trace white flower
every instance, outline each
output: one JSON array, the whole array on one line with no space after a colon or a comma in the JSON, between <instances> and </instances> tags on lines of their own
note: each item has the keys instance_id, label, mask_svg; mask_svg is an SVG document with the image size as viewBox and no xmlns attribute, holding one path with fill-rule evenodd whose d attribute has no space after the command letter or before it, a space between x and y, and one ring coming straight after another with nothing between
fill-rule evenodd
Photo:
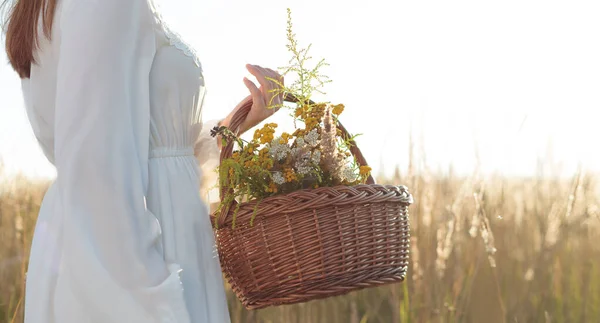
<instances>
[{"instance_id":1,"label":"white flower","mask_svg":"<svg viewBox=\"0 0 600 323\"><path fill-rule=\"evenodd\" d=\"M301 156L299 160L303 162L304 163L308 163L310 161L311 155L310 151L306 152Z\"/></svg>"},{"instance_id":2,"label":"white flower","mask_svg":"<svg viewBox=\"0 0 600 323\"><path fill-rule=\"evenodd\" d=\"M314 151L312 154L312 162L316 164L319 164L321 157L321 152L319 151Z\"/></svg>"},{"instance_id":3,"label":"white flower","mask_svg":"<svg viewBox=\"0 0 600 323\"><path fill-rule=\"evenodd\" d=\"M311 172L311 167L306 165L296 165L296 170L299 174L304 175L305 175Z\"/></svg>"},{"instance_id":4,"label":"white flower","mask_svg":"<svg viewBox=\"0 0 600 323\"><path fill-rule=\"evenodd\" d=\"M304 146L305 145L305 141L304 141L303 137L299 137L296 139L296 143L298 147Z\"/></svg>"},{"instance_id":5,"label":"white flower","mask_svg":"<svg viewBox=\"0 0 600 323\"><path fill-rule=\"evenodd\" d=\"M309 145L314 147L315 146L318 144L318 140L319 136L316 129L314 129L304 136L305 140Z\"/></svg>"},{"instance_id":6,"label":"white flower","mask_svg":"<svg viewBox=\"0 0 600 323\"><path fill-rule=\"evenodd\" d=\"M353 169L346 166L342 172L342 179L344 179L348 181L349 182L354 182L356 179L356 175Z\"/></svg>"},{"instance_id":7,"label":"white flower","mask_svg":"<svg viewBox=\"0 0 600 323\"><path fill-rule=\"evenodd\" d=\"M274 183L280 185L285 183L285 180L281 172L274 172L272 176Z\"/></svg>"},{"instance_id":8,"label":"white flower","mask_svg":"<svg viewBox=\"0 0 600 323\"><path fill-rule=\"evenodd\" d=\"M309 164L311 159L311 155L310 151L307 151L302 154L297 160L295 164L295 168L296 168L298 173L304 175L308 174L311 170L311 168Z\"/></svg>"},{"instance_id":9,"label":"white flower","mask_svg":"<svg viewBox=\"0 0 600 323\"><path fill-rule=\"evenodd\" d=\"M269 150L270 155L277 160L280 160L286 158L287 154L290 153L290 149L286 144L282 144L279 142L280 138L278 137L271 142L271 146Z\"/></svg>"}]
</instances>

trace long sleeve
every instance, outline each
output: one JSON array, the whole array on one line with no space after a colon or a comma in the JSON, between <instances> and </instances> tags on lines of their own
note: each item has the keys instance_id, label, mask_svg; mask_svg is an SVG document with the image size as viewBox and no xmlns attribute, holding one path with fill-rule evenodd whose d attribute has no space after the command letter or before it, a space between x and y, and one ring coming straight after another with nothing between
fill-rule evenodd
<instances>
[{"instance_id":1,"label":"long sleeve","mask_svg":"<svg viewBox=\"0 0 600 323\"><path fill-rule=\"evenodd\" d=\"M149 73L156 48L152 13L147 0L64 0L59 23L60 41L57 77L55 123L55 162L57 169L57 184L63 218L63 252L61 262L61 273L56 290L62 301L55 304L66 317L57 317L57 322L190 322L184 299L178 264L166 264L160 251L160 226L155 216L145 206L145 196L148 183L149 116Z\"/></svg>"}]
</instances>

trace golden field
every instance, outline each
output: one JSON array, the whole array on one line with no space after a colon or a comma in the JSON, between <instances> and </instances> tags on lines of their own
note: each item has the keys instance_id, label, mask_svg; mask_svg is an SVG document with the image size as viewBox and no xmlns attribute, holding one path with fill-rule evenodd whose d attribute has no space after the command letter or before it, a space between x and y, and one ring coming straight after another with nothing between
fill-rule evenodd
<instances>
[{"instance_id":1,"label":"golden field","mask_svg":"<svg viewBox=\"0 0 600 323\"><path fill-rule=\"evenodd\" d=\"M567 179L553 178L551 167L540 166L539 175L529 178L505 178L498 176L482 176L475 170L472 176L460 177L449 172L436 174L423 167L419 170L397 171L393 178L379 179L381 183L403 184L409 187L416 201L411 208L412 249L409 275L406 283L364 290L344 296L297 305L272 308L251 312L244 310L233 294L228 293L232 322L324 322L328 323L405 322L600 322L600 195L598 191L598 178L580 171ZM0 322L22 322L24 275L37 212L48 183L17 176L0 180Z\"/></svg>"}]
</instances>

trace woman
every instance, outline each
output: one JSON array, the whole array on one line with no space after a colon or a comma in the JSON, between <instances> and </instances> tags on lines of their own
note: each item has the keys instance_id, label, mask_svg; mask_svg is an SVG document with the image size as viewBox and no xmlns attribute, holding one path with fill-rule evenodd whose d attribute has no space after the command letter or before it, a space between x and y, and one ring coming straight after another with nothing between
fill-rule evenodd
<instances>
[{"instance_id":1,"label":"woman","mask_svg":"<svg viewBox=\"0 0 600 323\"><path fill-rule=\"evenodd\" d=\"M25 321L29 323L140 322L228 322L229 318L220 267L214 251L214 240L207 209L198 195L201 172L213 172L210 168L219 154L218 140L208 134L218 121L202 123L201 110L205 92L201 66L194 51L164 24L151 0L15 0L6 29L6 50L13 67L20 75L28 115L36 136L45 154L57 168L57 178L45 196L36 227L30 257L26 286ZM283 80L275 71L248 64L247 69L260 81L260 90L249 80L243 79L251 93L219 124L227 126L234 112L249 100L253 101L252 111L241 130L246 130L262 121L275 111L266 108L269 91L276 85L266 77ZM281 103L281 97L275 97L273 104Z\"/></svg>"}]
</instances>

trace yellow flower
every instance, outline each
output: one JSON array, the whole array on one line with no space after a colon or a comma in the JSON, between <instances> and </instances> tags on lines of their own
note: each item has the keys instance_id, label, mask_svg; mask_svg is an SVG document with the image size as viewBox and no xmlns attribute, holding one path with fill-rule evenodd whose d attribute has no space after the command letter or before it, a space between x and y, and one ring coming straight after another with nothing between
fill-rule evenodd
<instances>
[{"instance_id":1,"label":"yellow flower","mask_svg":"<svg viewBox=\"0 0 600 323\"><path fill-rule=\"evenodd\" d=\"M359 170L360 175L367 175L371 172L372 168L368 166L361 166L360 165Z\"/></svg>"},{"instance_id":2,"label":"yellow flower","mask_svg":"<svg viewBox=\"0 0 600 323\"><path fill-rule=\"evenodd\" d=\"M257 163L253 160L247 160L244 164L244 165L246 168L250 168L257 165Z\"/></svg>"},{"instance_id":3,"label":"yellow flower","mask_svg":"<svg viewBox=\"0 0 600 323\"><path fill-rule=\"evenodd\" d=\"M273 160L271 159L265 159L267 160L263 160L262 165L263 168L267 169L271 169L273 166Z\"/></svg>"},{"instance_id":4,"label":"yellow flower","mask_svg":"<svg viewBox=\"0 0 600 323\"><path fill-rule=\"evenodd\" d=\"M297 137L303 136L305 134L305 130L301 129L297 129L294 133L293 135Z\"/></svg>"},{"instance_id":5,"label":"yellow flower","mask_svg":"<svg viewBox=\"0 0 600 323\"><path fill-rule=\"evenodd\" d=\"M261 144L265 144L271 141L272 139L271 137L265 136L263 137L261 137L260 142Z\"/></svg>"},{"instance_id":6,"label":"yellow flower","mask_svg":"<svg viewBox=\"0 0 600 323\"><path fill-rule=\"evenodd\" d=\"M286 180L286 182L291 182L298 179L293 169L291 168L285 168L284 171L284 176Z\"/></svg>"},{"instance_id":7,"label":"yellow flower","mask_svg":"<svg viewBox=\"0 0 600 323\"><path fill-rule=\"evenodd\" d=\"M344 106L343 104L336 104L332 110L332 113L338 115L339 115L343 112L345 107Z\"/></svg>"},{"instance_id":8,"label":"yellow flower","mask_svg":"<svg viewBox=\"0 0 600 323\"><path fill-rule=\"evenodd\" d=\"M279 190L278 189L275 183L271 182L269 185L268 189L267 187L267 192L275 193Z\"/></svg>"},{"instance_id":9,"label":"yellow flower","mask_svg":"<svg viewBox=\"0 0 600 323\"><path fill-rule=\"evenodd\" d=\"M319 119L313 117L309 117L305 119L305 123L306 127L307 130L311 130L315 128L318 124L319 123Z\"/></svg>"},{"instance_id":10,"label":"yellow flower","mask_svg":"<svg viewBox=\"0 0 600 323\"><path fill-rule=\"evenodd\" d=\"M276 126L278 125L275 123L267 123L261 129L257 129L254 134L254 141L260 142L260 144L264 144L269 142L273 140L275 131Z\"/></svg>"},{"instance_id":11,"label":"yellow flower","mask_svg":"<svg viewBox=\"0 0 600 323\"><path fill-rule=\"evenodd\" d=\"M320 110L324 111L327 105L326 103L319 103L313 106L313 110Z\"/></svg>"},{"instance_id":12,"label":"yellow flower","mask_svg":"<svg viewBox=\"0 0 600 323\"><path fill-rule=\"evenodd\" d=\"M262 133L261 129L256 129L254 133L253 139L256 140L260 139Z\"/></svg>"}]
</instances>

